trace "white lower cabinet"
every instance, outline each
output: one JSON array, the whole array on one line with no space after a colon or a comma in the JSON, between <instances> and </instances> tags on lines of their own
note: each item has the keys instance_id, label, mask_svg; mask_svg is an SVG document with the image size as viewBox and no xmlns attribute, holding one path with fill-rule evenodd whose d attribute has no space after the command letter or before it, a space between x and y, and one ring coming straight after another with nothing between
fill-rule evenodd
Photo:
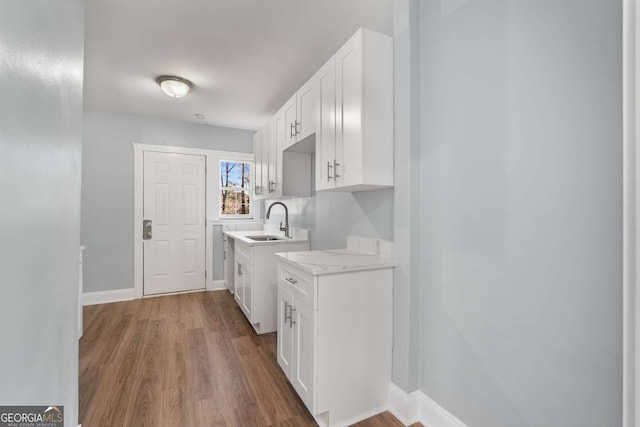
<instances>
[{"instance_id":1,"label":"white lower cabinet","mask_svg":"<svg viewBox=\"0 0 640 427\"><path fill-rule=\"evenodd\" d=\"M279 307L278 320L278 362L287 375L294 388L308 408L314 407L314 378L316 361L314 356L315 340L315 328L317 311L298 299L294 299L292 291L285 285L279 285L278 292Z\"/></svg>"},{"instance_id":2,"label":"white lower cabinet","mask_svg":"<svg viewBox=\"0 0 640 427\"><path fill-rule=\"evenodd\" d=\"M229 255L233 256L233 270L235 293L234 298L239 307L258 334L274 332L277 328L276 322L277 284L275 253L283 251L303 251L309 249L309 241L273 244L274 245L264 244L252 246L231 238L233 250Z\"/></svg>"},{"instance_id":3,"label":"white lower cabinet","mask_svg":"<svg viewBox=\"0 0 640 427\"><path fill-rule=\"evenodd\" d=\"M252 319L253 303L253 288L252 284L253 278L253 271L252 266L248 258L237 255L235 258L235 278L236 292L235 297L236 301L247 318L250 320Z\"/></svg>"},{"instance_id":4,"label":"white lower cabinet","mask_svg":"<svg viewBox=\"0 0 640 427\"><path fill-rule=\"evenodd\" d=\"M337 274L313 275L290 264L278 261L278 314L277 360L290 382L320 426L344 426L352 424L386 409L391 373L392 284L393 268L362 271L353 271Z\"/></svg>"},{"instance_id":5,"label":"white lower cabinet","mask_svg":"<svg viewBox=\"0 0 640 427\"><path fill-rule=\"evenodd\" d=\"M235 293L235 278L234 267L233 244L234 244L233 239L229 239L226 235L223 238L223 276L226 288L232 293Z\"/></svg>"}]
</instances>

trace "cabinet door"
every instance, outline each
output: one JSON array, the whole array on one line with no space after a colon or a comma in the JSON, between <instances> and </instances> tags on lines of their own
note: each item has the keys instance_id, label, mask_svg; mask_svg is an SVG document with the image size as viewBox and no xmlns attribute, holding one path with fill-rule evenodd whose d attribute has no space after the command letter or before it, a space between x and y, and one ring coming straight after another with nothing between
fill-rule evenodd
<instances>
[{"instance_id":1,"label":"cabinet door","mask_svg":"<svg viewBox=\"0 0 640 427\"><path fill-rule=\"evenodd\" d=\"M337 187L360 184L362 180L362 155L363 151L362 130L363 74L363 33L361 29L335 54L336 68L336 164L334 168L335 179Z\"/></svg>"},{"instance_id":2,"label":"cabinet door","mask_svg":"<svg viewBox=\"0 0 640 427\"><path fill-rule=\"evenodd\" d=\"M253 304L253 289L252 285L253 283L251 266L244 262L240 262L241 269L242 275L243 288L242 301L242 307L241 307L247 318L253 324L252 314Z\"/></svg>"},{"instance_id":3,"label":"cabinet door","mask_svg":"<svg viewBox=\"0 0 640 427\"><path fill-rule=\"evenodd\" d=\"M297 142L296 127L297 114L296 95L294 94L287 102L283 108L284 109L286 129L285 127L285 145L284 150Z\"/></svg>"},{"instance_id":4,"label":"cabinet door","mask_svg":"<svg viewBox=\"0 0 640 427\"><path fill-rule=\"evenodd\" d=\"M261 198L262 182L262 162L261 164L262 156L262 139L261 141L262 131L257 131L254 136L254 165L253 182L255 194L256 198Z\"/></svg>"},{"instance_id":5,"label":"cabinet door","mask_svg":"<svg viewBox=\"0 0 640 427\"><path fill-rule=\"evenodd\" d=\"M275 143L276 157L276 192L275 196L278 197L282 196L283 192L283 150L287 143L286 134L286 129L285 112L286 104L276 115L274 119L275 138L276 144Z\"/></svg>"},{"instance_id":6,"label":"cabinet door","mask_svg":"<svg viewBox=\"0 0 640 427\"><path fill-rule=\"evenodd\" d=\"M270 195L269 170L269 154L270 140L272 128L272 123L270 122L262 129L261 136L261 169L262 193L265 197Z\"/></svg>"},{"instance_id":7,"label":"cabinet door","mask_svg":"<svg viewBox=\"0 0 640 427\"><path fill-rule=\"evenodd\" d=\"M223 236L223 277L226 287L233 293L234 291L231 286L230 273L229 265L226 263L229 258L229 245L227 236Z\"/></svg>"},{"instance_id":8,"label":"cabinet door","mask_svg":"<svg viewBox=\"0 0 640 427\"><path fill-rule=\"evenodd\" d=\"M299 141L314 133L316 129L315 122L315 110L317 85L315 83L315 76L302 86L296 93L296 121L295 132Z\"/></svg>"},{"instance_id":9,"label":"cabinet door","mask_svg":"<svg viewBox=\"0 0 640 427\"><path fill-rule=\"evenodd\" d=\"M311 413L315 413L315 404L314 400L315 390L316 359L315 355L316 339L316 316L317 312L307 305L294 299L294 308L292 309L293 325L293 369L291 381L295 389Z\"/></svg>"},{"instance_id":10,"label":"cabinet door","mask_svg":"<svg viewBox=\"0 0 640 427\"><path fill-rule=\"evenodd\" d=\"M333 175L334 162L336 159L336 106L335 57L333 57L315 74L315 81L317 86L316 115L316 190L323 190L335 187L335 183Z\"/></svg>"},{"instance_id":11,"label":"cabinet door","mask_svg":"<svg viewBox=\"0 0 640 427\"><path fill-rule=\"evenodd\" d=\"M278 285L277 320L277 360L279 365L289 379L291 379L292 369L293 341L293 329L291 323L286 319L290 312L293 302L293 296L288 286Z\"/></svg>"},{"instance_id":12,"label":"cabinet door","mask_svg":"<svg viewBox=\"0 0 640 427\"><path fill-rule=\"evenodd\" d=\"M277 197L281 186L277 175L281 175L281 162L278 161L277 136L277 124L275 118L269 127L268 152L268 169L269 195L273 197Z\"/></svg>"},{"instance_id":13,"label":"cabinet door","mask_svg":"<svg viewBox=\"0 0 640 427\"><path fill-rule=\"evenodd\" d=\"M235 297L236 302L242 310L242 301L244 289L242 277L242 269L241 264L237 261L235 261L234 266L234 276L235 294L234 299Z\"/></svg>"}]
</instances>

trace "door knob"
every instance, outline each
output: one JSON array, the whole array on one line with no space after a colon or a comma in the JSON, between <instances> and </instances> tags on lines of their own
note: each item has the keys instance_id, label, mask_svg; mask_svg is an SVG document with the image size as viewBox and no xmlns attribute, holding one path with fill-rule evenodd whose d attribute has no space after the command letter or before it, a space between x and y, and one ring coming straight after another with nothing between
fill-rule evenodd
<instances>
[{"instance_id":1,"label":"door knob","mask_svg":"<svg viewBox=\"0 0 640 427\"><path fill-rule=\"evenodd\" d=\"M148 240L152 238L152 221L150 220L143 220L143 240Z\"/></svg>"}]
</instances>

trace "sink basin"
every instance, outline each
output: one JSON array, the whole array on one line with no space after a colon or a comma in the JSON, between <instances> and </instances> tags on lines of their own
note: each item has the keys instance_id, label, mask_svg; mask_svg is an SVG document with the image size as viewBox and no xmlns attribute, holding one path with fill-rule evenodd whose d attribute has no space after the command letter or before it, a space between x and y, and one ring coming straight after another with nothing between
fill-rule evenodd
<instances>
[{"instance_id":1,"label":"sink basin","mask_svg":"<svg viewBox=\"0 0 640 427\"><path fill-rule=\"evenodd\" d=\"M278 236L270 235L259 235L257 236L246 236L246 238L251 240L263 242L263 241L267 241L284 240L284 238Z\"/></svg>"}]
</instances>

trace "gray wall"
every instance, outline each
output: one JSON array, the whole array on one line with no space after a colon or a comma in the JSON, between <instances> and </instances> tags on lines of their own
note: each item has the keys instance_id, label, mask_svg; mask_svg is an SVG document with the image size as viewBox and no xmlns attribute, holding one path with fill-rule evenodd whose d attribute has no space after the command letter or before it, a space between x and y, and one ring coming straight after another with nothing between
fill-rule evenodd
<instances>
[{"instance_id":1,"label":"gray wall","mask_svg":"<svg viewBox=\"0 0 640 427\"><path fill-rule=\"evenodd\" d=\"M597 427L621 425L621 275L622 269L621 154L621 1L604 0L572 0L556 1L522 0L446 1L426 0L421 2L422 104L422 248L423 266L420 389L473 427Z\"/></svg>"},{"instance_id":2,"label":"gray wall","mask_svg":"<svg viewBox=\"0 0 640 427\"><path fill-rule=\"evenodd\" d=\"M84 274L84 292L90 292L133 288L134 181L133 143L180 146L207 149L242 152L251 152L253 148L253 131L202 125L196 125L99 111L87 110L85 115L82 186L82 242L86 247L83 266Z\"/></svg>"},{"instance_id":3,"label":"gray wall","mask_svg":"<svg viewBox=\"0 0 640 427\"><path fill-rule=\"evenodd\" d=\"M78 263L80 235L80 173L82 126L82 88L84 9L82 1L41 0L35 3L18 0L0 2L0 94L0 200L0 270L2 274L0 306L0 401L2 405L65 405L66 427L77 426L78 374Z\"/></svg>"}]
</instances>

